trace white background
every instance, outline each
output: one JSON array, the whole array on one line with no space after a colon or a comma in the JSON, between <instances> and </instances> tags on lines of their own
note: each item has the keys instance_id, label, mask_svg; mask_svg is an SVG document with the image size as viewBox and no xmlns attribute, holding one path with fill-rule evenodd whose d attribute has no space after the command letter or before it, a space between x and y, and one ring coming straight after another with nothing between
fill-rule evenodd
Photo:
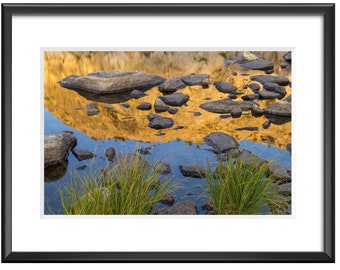
<instances>
[{"instance_id":1,"label":"white background","mask_svg":"<svg viewBox=\"0 0 340 270\"><path fill-rule=\"evenodd\" d=\"M320 267L324 268L325 267L327 270L327 266L329 268L335 267L335 265L322 265L324 266L317 265L316 266L312 265L308 265L308 267L314 268L312 267L318 267L317 269ZM264 267L272 267L267 264L265 265L255 265L251 267L261 267L261 269ZM233 267L237 268L240 267L244 267L241 265L233 265ZM152 266L148 265L149 266L144 265L145 269L147 267L148 269ZM274 267L288 267L283 265L284 266L279 265ZM202 268L205 267L209 267L206 265L200 265ZM80 267L90 267L92 266L84 265ZM127 265L120 265L120 267L127 267ZM199 268L199 265L196 265L195 264L195 268ZM161 267L167 267L167 265L162 265ZM184 265L184 267L188 267L190 265ZM218 267L220 266L215 264L214 266ZM50 265L47 267L56 267ZM159 267L159 266L152 265L155 267ZM13 267L11 266L7 266L6 264L6 267ZM254 2L252 1L245 1L248 2ZM298 1L301 2L306 2L304 1ZM122 2L126 2L124 1L119 1ZM195 1L193 2L197 2L199 1ZM307 2L311 2L313 1L309 1ZM38 266L34 266L35 268ZM105 265L101 265L104 266L105 268ZM339 209L339 207L336 208ZM189 2L191 1L186 1ZM215 1L218 2L220 1ZM316 1L319 2L321 1ZM135 2L137 2L136 0ZM237 2L239 2L238 0ZM138 267L140 267L139 265ZM172 267L171 265L170 267ZM338 105L338 102L337 103ZM338 117L337 118L338 120ZM223 265L222 266L223 268ZM300 266L301 268L301 265Z\"/></svg>"}]
</instances>

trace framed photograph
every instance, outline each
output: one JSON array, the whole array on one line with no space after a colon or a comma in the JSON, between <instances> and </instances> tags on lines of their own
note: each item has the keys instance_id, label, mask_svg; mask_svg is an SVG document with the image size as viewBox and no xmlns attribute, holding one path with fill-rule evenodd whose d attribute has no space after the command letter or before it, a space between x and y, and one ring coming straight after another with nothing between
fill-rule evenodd
<instances>
[{"instance_id":1,"label":"framed photograph","mask_svg":"<svg viewBox=\"0 0 340 270\"><path fill-rule=\"evenodd\" d=\"M332 4L2 4L2 262L335 262L335 8Z\"/></svg>"}]
</instances>

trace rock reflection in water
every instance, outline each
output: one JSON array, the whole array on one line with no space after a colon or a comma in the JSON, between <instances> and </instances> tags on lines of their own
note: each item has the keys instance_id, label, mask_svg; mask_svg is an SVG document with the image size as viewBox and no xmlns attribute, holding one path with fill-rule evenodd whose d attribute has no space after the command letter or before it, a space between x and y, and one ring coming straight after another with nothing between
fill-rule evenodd
<instances>
[{"instance_id":1,"label":"rock reflection in water","mask_svg":"<svg viewBox=\"0 0 340 270\"><path fill-rule=\"evenodd\" d=\"M68 166L68 160L67 160L62 163L60 163L54 166L49 167L44 169L44 182L53 182L58 180L64 176L67 170Z\"/></svg>"},{"instance_id":2,"label":"rock reflection in water","mask_svg":"<svg viewBox=\"0 0 340 270\"><path fill-rule=\"evenodd\" d=\"M258 70L244 70L236 63L230 63L228 68L224 68L224 59L231 59L239 54L239 52L101 52L45 52L45 88L45 108L62 121L65 125L70 126L96 139L103 139L116 137L134 139L140 141L151 141L168 142L178 138L196 143L203 143L202 138L213 131L224 131L239 140L246 139L254 141L260 141L260 135L269 135L277 138L276 144L283 149L291 140L291 124L272 125L267 129L263 129L262 125L266 118L262 116L255 118L244 114L239 118L228 118L205 111L199 107L208 100L215 101L227 98L229 94L221 93L212 83L222 81L233 84L243 94L237 95L235 101L240 102L243 96L253 94L250 77L266 73ZM205 89L201 86L187 86L177 91L189 96L190 100L175 113L171 115L172 109L164 112L160 116L171 117L174 121L174 126L184 126L184 130L169 129L164 136L155 136L153 130L148 127L149 123L146 116L155 112L153 106L157 98L163 95L157 86L145 92L146 96L142 96L138 99L131 98L130 93L115 95L92 95L68 90L61 87L55 83L74 73L81 76L102 70L118 70L133 71L138 70L170 80L172 78L179 78L192 73L209 75L210 85ZM273 76L284 76L290 79L290 64L284 70L278 65L285 63L282 57L285 52L253 52L265 59L274 63L274 71ZM88 117L84 110L75 110L75 108L85 108L90 99L99 108L100 114ZM238 132L235 128L252 125L259 128L258 132ZM137 108L143 102L153 105L150 110L141 110ZM255 100L259 105L258 109L262 109L271 101ZM291 94L290 86L286 86L287 96ZM129 104L129 108L119 106L122 102ZM196 112L195 115L188 112Z\"/></svg>"}]
</instances>

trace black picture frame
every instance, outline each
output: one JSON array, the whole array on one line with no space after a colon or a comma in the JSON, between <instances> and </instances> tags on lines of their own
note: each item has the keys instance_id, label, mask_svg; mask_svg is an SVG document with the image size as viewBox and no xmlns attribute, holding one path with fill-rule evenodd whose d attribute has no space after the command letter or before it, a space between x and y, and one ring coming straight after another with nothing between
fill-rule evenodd
<instances>
[{"instance_id":1,"label":"black picture frame","mask_svg":"<svg viewBox=\"0 0 340 270\"><path fill-rule=\"evenodd\" d=\"M2 109L2 164L2 252L1 257L3 262L122 262L276 262L335 262L335 4L2 4ZM48 15L68 15L73 16L86 14L91 15L131 15L138 16L149 15L181 15L185 16L206 15L217 15L232 16L236 15L279 16L283 15L306 16L322 16L324 36L323 44L324 62L323 76L324 96L323 104L324 108L323 122L323 182L324 188L323 192L324 202L323 209L324 213L323 228L324 243L322 252L23 252L12 251L12 129L12 19L13 14L26 16L43 14Z\"/></svg>"}]
</instances>

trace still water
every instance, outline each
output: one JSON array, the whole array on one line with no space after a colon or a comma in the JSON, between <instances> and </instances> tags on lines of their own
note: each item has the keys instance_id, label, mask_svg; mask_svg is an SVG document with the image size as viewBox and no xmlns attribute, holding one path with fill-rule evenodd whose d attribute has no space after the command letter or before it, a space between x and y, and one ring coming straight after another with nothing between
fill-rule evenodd
<instances>
[{"instance_id":1,"label":"still water","mask_svg":"<svg viewBox=\"0 0 340 270\"><path fill-rule=\"evenodd\" d=\"M252 91L243 87L249 83L251 75L265 74L261 71L245 71L235 66L232 70L224 67L224 59L237 54L237 52L224 53L218 52L58 52L45 52L44 71L44 134L58 133L65 130L72 131L77 139L77 148L90 151L97 154L93 160L78 161L70 152L67 170L44 182L44 214L61 214L61 204L58 190L71 180L71 172L76 170L80 174L88 172L90 166L104 168L107 164L103 154L107 147L114 147L117 153L134 153L137 148L152 147L150 155L144 156L150 161L162 161L171 165L172 173L166 176L172 178L172 184L180 187L175 194L176 202L189 200L194 201L200 214L206 213L199 206L207 200L204 193L206 186L205 179L183 177L179 169L179 165L195 165L209 162L216 163L216 157L212 152L205 150L209 147L203 143L203 137L214 131L222 131L234 137L240 144L240 149L248 149L263 158L272 160L291 170L291 156L285 147L291 143L291 122L280 125L272 125L267 129L262 129L262 124L267 120L264 116L256 118L246 114L239 118L221 118L219 114L210 113L199 108L199 105L205 102L226 98L225 94L216 90L212 84L206 90L194 85L179 91L190 96L190 101L175 115L171 115L177 126L185 126L180 130L167 129L159 131L149 128L146 115L155 112L137 110L136 106L145 101L153 103L156 97L161 95L156 86L146 92L147 96L139 99L128 99L122 103L130 105L123 107L121 102L94 100L100 111L98 115L86 116L86 104L94 99L80 95L74 91L62 88L56 83L68 75L81 75L100 70L140 70L167 78L195 73L208 73L212 82L219 80L231 82L246 94ZM290 78L290 68L280 69L279 64L284 52L259 52L259 54L275 63L275 72L271 75L283 75ZM258 131L236 131L235 128L248 126L259 127ZM263 107L273 101L263 100L257 102ZM290 87L286 87L287 97L291 92ZM230 74L236 69L238 76ZM76 169L87 164L84 170ZM199 112L198 117L192 112ZM156 136L160 133L166 133L161 136Z\"/></svg>"}]
</instances>

